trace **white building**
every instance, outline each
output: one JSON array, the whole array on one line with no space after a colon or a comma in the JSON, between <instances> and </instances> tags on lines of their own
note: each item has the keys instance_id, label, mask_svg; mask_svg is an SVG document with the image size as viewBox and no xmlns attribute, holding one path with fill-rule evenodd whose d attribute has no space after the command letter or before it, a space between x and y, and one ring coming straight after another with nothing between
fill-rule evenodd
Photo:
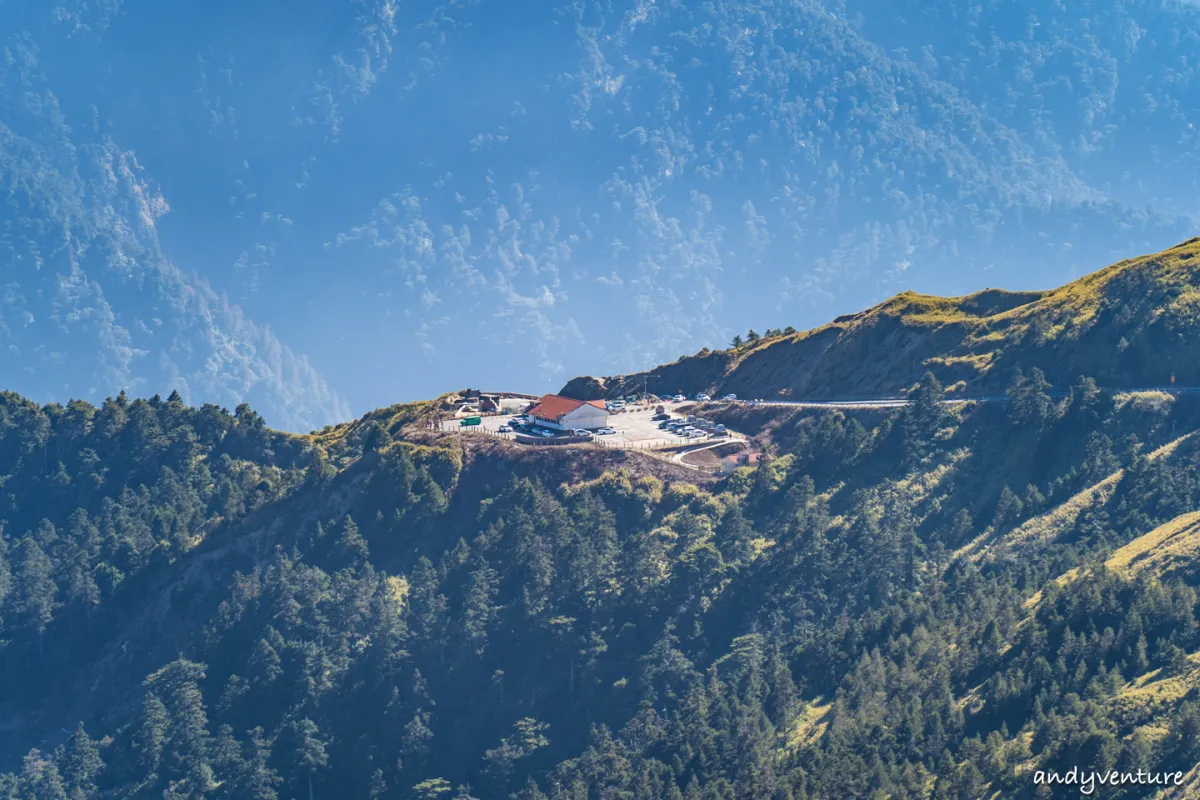
<instances>
[{"instance_id":1,"label":"white building","mask_svg":"<svg viewBox=\"0 0 1200 800\"><path fill-rule=\"evenodd\" d=\"M726 457L721 460L720 466L722 474L729 475L733 473L738 467L747 466L760 466L766 460L761 452L741 452Z\"/></svg>"},{"instance_id":2,"label":"white building","mask_svg":"<svg viewBox=\"0 0 1200 800\"><path fill-rule=\"evenodd\" d=\"M576 429L593 430L607 426L608 414L603 400L582 401L556 395L544 395L526 412L532 422L545 427L560 430L572 430Z\"/></svg>"}]
</instances>

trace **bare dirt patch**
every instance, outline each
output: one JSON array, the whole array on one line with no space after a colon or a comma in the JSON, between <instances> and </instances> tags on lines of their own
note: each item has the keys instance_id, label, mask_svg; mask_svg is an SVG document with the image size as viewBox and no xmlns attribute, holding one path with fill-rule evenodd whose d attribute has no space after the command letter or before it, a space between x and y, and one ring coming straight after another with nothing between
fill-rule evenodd
<instances>
[{"instance_id":1,"label":"bare dirt patch","mask_svg":"<svg viewBox=\"0 0 1200 800\"><path fill-rule=\"evenodd\" d=\"M721 459L747 448L743 441L732 441L717 447L700 450L682 456L681 461L691 466L707 469L715 469L719 466Z\"/></svg>"}]
</instances>

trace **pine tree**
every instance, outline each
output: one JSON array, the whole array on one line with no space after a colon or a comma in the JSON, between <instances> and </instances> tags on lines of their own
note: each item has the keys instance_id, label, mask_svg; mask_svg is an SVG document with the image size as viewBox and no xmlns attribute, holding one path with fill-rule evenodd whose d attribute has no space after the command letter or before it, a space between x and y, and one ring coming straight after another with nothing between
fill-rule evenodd
<instances>
[{"instance_id":1,"label":"pine tree","mask_svg":"<svg viewBox=\"0 0 1200 800\"><path fill-rule=\"evenodd\" d=\"M215 775L222 783L230 788L235 786L244 779L246 767L241 745L234 735L232 727L227 724L222 724L212 742L210 755Z\"/></svg>"},{"instance_id":2,"label":"pine tree","mask_svg":"<svg viewBox=\"0 0 1200 800\"><path fill-rule=\"evenodd\" d=\"M15 582L17 590L16 610L20 618L37 634L40 655L46 629L53 618L56 605L55 598L57 591L53 578L53 564L34 537L27 536L22 539L17 552Z\"/></svg>"},{"instance_id":3,"label":"pine tree","mask_svg":"<svg viewBox=\"0 0 1200 800\"><path fill-rule=\"evenodd\" d=\"M63 775L65 788L71 800L80 800L93 796L97 789L97 778L105 766L97 745L86 733L82 722L79 722L75 731L57 760L59 771Z\"/></svg>"},{"instance_id":4,"label":"pine tree","mask_svg":"<svg viewBox=\"0 0 1200 800\"><path fill-rule=\"evenodd\" d=\"M292 747L291 762L297 773L307 781L309 800L313 800L313 780L315 775L326 768L329 762L326 750L327 742L323 739L317 724L310 719L306 718L291 723L290 730Z\"/></svg>"},{"instance_id":5,"label":"pine tree","mask_svg":"<svg viewBox=\"0 0 1200 800\"><path fill-rule=\"evenodd\" d=\"M205 665L179 659L164 667L156 677L155 683L161 682L166 685L169 693L170 734L165 751L164 763L167 777L175 783L175 790L178 795L190 798L201 797L212 789L215 781L210 759L211 737L208 728L208 716L197 681L203 678Z\"/></svg>"},{"instance_id":6,"label":"pine tree","mask_svg":"<svg viewBox=\"0 0 1200 800\"><path fill-rule=\"evenodd\" d=\"M68 800L65 786L57 766L53 760L44 758L39 750L33 749L25 756L22 771L18 784L20 788L19 796L20 800Z\"/></svg>"},{"instance_id":7,"label":"pine tree","mask_svg":"<svg viewBox=\"0 0 1200 800\"><path fill-rule=\"evenodd\" d=\"M343 521L341 533L337 542L338 562L341 566L357 569L361 569L369 563L369 550L366 540L361 534L357 525L351 517L347 516Z\"/></svg>"},{"instance_id":8,"label":"pine tree","mask_svg":"<svg viewBox=\"0 0 1200 800\"><path fill-rule=\"evenodd\" d=\"M439 663L444 655L444 646L447 634L447 599L440 591L440 583L437 572L432 563L427 557L422 556L414 569L409 582L408 609L411 628L417 636L429 643L432 649L439 654Z\"/></svg>"},{"instance_id":9,"label":"pine tree","mask_svg":"<svg viewBox=\"0 0 1200 800\"><path fill-rule=\"evenodd\" d=\"M1016 369L1009 387L1006 391L1008 402L1008 418L1013 425L1028 425L1034 430L1040 432L1052 415L1054 406L1048 391L1052 388L1046 380L1043 371L1035 367L1027 378L1020 368Z\"/></svg>"},{"instance_id":10,"label":"pine tree","mask_svg":"<svg viewBox=\"0 0 1200 800\"><path fill-rule=\"evenodd\" d=\"M751 541L754 535L753 529L743 513L740 503L733 502L722 517L715 534L717 546L726 560L731 563L736 563L748 560L753 553Z\"/></svg>"},{"instance_id":11,"label":"pine tree","mask_svg":"<svg viewBox=\"0 0 1200 800\"><path fill-rule=\"evenodd\" d=\"M418 708L404 728L400 753L405 770L411 773L419 774L427 763L430 744L434 737L434 733L429 726L430 716L428 712L422 709Z\"/></svg>"},{"instance_id":12,"label":"pine tree","mask_svg":"<svg viewBox=\"0 0 1200 800\"><path fill-rule=\"evenodd\" d=\"M998 530L1004 529L1021 517L1023 509L1023 503L1006 484L1002 489L997 504L992 525Z\"/></svg>"},{"instance_id":13,"label":"pine tree","mask_svg":"<svg viewBox=\"0 0 1200 800\"><path fill-rule=\"evenodd\" d=\"M487 561L480 557L476 563L476 567L469 577L467 595L464 604L462 619L463 637L469 648L470 652L477 656L483 653L487 643L487 633L494 611L493 604L498 588L498 573L488 565Z\"/></svg>"},{"instance_id":14,"label":"pine tree","mask_svg":"<svg viewBox=\"0 0 1200 800\"><path fill-rule=\"evenodd\" d=\"M250 739L246 747L245 776L241 785L245 788L239 796L251 800L277 800L277 788L283 780L269 764L271 753L270 743L266 740L262 727L257 727L248 731Z\"/></svg>"},{"instance_id":15,"label":"pine tree","mask_svg":"<svg viewBox=\"0 0 1200 800\"><path fill-rule=\"evenodd\" d=\"M784 730L791 724L798 698L798 693L792 675L791 669L782 655L778 645L773 648L768 669L771 679L771 693L769 697L769 716L776 728Z\"/></svg>"},{"instance_id":16,"label":"pine tree","mask_svg":"<svg viewBox=\"0 0 1200 800\"><path fill-rule=\"evenodd\" d=\"M269 643L267 639L263 638L256 644L247 664L247 674L254 685L261 688L270 685L283 674L282 661L276 649Z\"/></svg>"},{"instance_id":17,"label":"pine tree","mask_svg":"<svg viewBox=\"0 0 1200 800\"><path fill-rule=\"evenodd\" d=\"M945 396L944 388L932 372L926 372L909 397L909 403L904 410L903 425L906 455L911 462L920 461L932 448L934 438L947 418L943 403Z\"/></svg>"},{"instance_id":18,"label":"pine tree","mask_svg":"<svg viewBox=\"0 0 1200 800\"><path fill-rule=\"evenodd\" d=\"M83 509L78 509L69 517L67 540L72 553L66 563L65 575L61 573L60 581L65 586L68 602L83 606L88 616L101 603L100 590L93 575L92 562L99 549L99 528L91 522Z\"/></svg>"},{"instance_id":19,"label":"pine tree","mask_svg":"<svg viewBox=\"0 0 1200 800\"><path fill-rule=\"evenodd\" d=\"M134 749L137 753L143 784L152 786L158 782L165 748L169 735L170 718L165 704L153 693L148 693L144 699L141 711L139 726L134 737Z\"/></svg>"}]
</instances>

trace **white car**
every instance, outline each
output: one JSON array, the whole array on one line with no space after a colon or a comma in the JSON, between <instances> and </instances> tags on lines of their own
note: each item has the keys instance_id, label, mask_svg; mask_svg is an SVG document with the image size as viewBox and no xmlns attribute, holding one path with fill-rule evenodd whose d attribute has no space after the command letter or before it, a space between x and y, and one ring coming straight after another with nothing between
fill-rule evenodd
<instances>
[{"instance_id":1,"label":"white car","mask_svg":"<svg viewBox=\"0 0 1200 800\"><path fill-rule=\"evenodd\" d=\"M731 393L724 396L722 400L731 402L737 400L737 395Z\"/></svg>"},{"instance_id":2,"label":"white car","mask_svg":"<svg viewBox=\"0 0 1200 800\"><path fill-rule=\"evenodd\" d=\"M503 433L508 433L512 432L512 428L508 425L502 425L498 428L498 432Z\"/></svg>"},{"instance_id":3,"label":"white car","mask_svg":"<svg viewBox=\"0 0 1200 800\"><path fill-rule=\"evenodd\" d=\"M704 437L706 434L699 430L693 430L687 434L687 438L691 439Z\"/></svg>"},{"instance_id":4,"label":"white car","mask_svg":"<svg viewBox=\"0 0 1200 800\"><path fill-rule=\"evenodd\" d=\"M548 438L554 438L555 434L553 432L546 430L542 430L538 432L541 437Z\"/></svg>"},{"instance_id":5,"label":"white car","mask_svg":"<svg viewBox=\"0 0 1200 800\"><path fill-rule=\"evenodd\" d=\"M595 433L599 435L612 435L616 433L615 429L608 427L604 427L596 430Z\"/></svg>"},{"instance_id":6,"label":"white car","mask_svg":"<svg viewBox=\"0 0 1200 800\"><path fill-rule=\"evenodd\" d=\"M681 394L673 396L672 401L678 403L686 401L686 397Z\"/></svg>"},{"instance_id":7,"label":"white car","mask_svg":"<svg viewBox=\"0 0 1200 800\"><path fill-rule=\"evenodd\" d=\"M703 402L711 400L711 398L708 394L702 393L696 394L696 401Z\"/></svg>"}]
</instances>

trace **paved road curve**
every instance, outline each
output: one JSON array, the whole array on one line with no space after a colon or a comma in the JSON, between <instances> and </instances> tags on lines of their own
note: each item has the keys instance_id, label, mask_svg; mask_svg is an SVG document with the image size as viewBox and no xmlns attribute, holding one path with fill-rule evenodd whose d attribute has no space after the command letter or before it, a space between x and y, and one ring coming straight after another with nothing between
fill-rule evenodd
<instances>
[{"instance_id":1,"label":"paved road curve","mask_svg":"<svg viewBox=\"0 0 1200 800\"><path fill-rule=\"evenodd\" d=\"M828 401L804 400L762 400L757 405L798 407L859 409L864 408L892 408L906 406L909 401L902 397L836 400ZM1132 393L1161 392L1169 394L1187 394L1200 393L1200 386L1177 386L1173 387L1147 387L1109 390L1113 393ZM1008 398L1003 394L997 394L945 399L945 403L949 404L1005 402ZM1052 398L1063 398L1069 396L1069 392L1061 391L1049 393ZM749 404L749 401L739 400L739 404Z\"/></svg>"},{"instance_id":2,"label":"paved road curve","mask_svg":"<svg viewBox=\"0 0 1200 800\"><path fill-rule=\"evenodd\" d=\"M744 440L739 437L737 438L724 438L716 440L709 440L705 443L695 447L681 450L671 456L671 460L686 468L698 471L711 471L703 467L685 462L683 459L687 455L705 450L712 449L726 445L732 442L742 442L744 445Z\"/></svg>"}]
</instances>

